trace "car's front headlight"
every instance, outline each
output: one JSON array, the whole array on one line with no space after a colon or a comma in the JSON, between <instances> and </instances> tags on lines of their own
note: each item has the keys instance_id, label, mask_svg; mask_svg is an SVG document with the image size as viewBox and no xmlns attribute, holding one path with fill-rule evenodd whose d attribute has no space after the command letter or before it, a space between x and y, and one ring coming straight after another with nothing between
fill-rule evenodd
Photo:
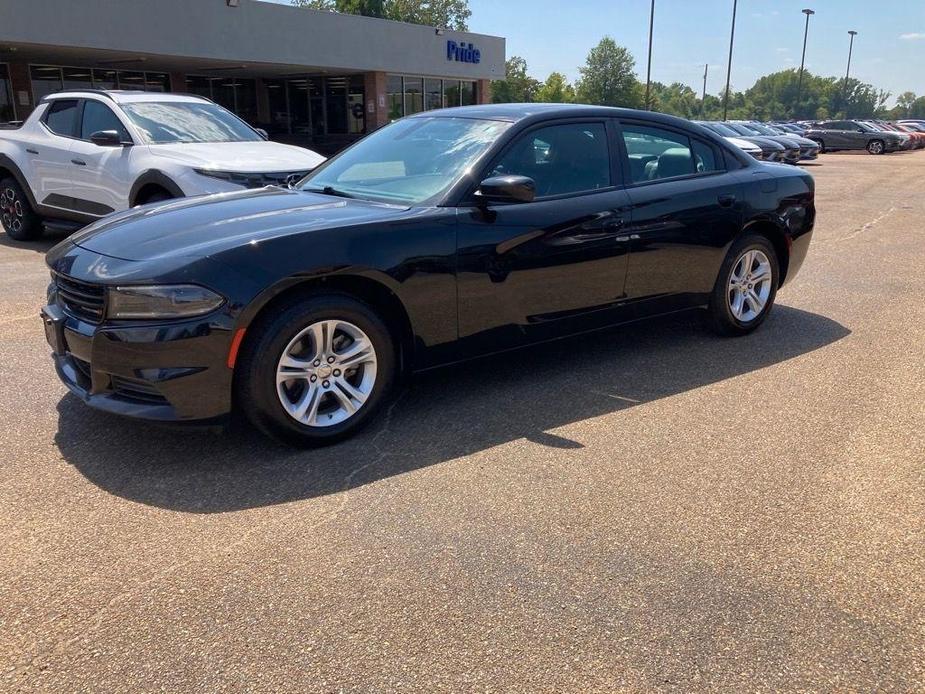
<instances>
[{"instance_id":1,"label":"car's front headlight","mask_svg":"<svg viewBox=\"0 0 925 694\"><path fill-rule=\"evenodd\" d=\"M220 307L224 302L224 298L208 289L197 285L162 285L158 286L121 286L110 288L108 292L107 317L114 319L156 319L193 317L208 313Z\"/></svg>"}]
</instances>

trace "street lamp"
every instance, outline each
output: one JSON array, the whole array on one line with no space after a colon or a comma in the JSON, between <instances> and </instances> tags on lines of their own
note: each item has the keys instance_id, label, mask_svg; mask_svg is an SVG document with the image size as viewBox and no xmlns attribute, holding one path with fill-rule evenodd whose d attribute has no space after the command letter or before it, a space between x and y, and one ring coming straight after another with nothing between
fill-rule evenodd
<instances>
[{"instance_id":1,"label":"street lamp","mask_svg":"<svg viewBox=\"0 0 925 694\"><path fill-rule=\"evenodd\" d=\"M848 96L847 98L848 83L853 46L853 41L858 32L853 30L849 30L850 39L848 59L845 78L844 87L843 99L845 103L845 116L847 119L848 113Z\"/></svg>"},{"instance_id":2,"label":"street lamp","mask_svg":"<svg viewBox=\"0 0 925 694\"><path fill-rule=\"evenodd\" d=\"M727 77L726 86L724 94L723 107L723 120L727 120L729 91L730 87L731 69L734 39L735 24L737 5L737 0L733 0L733 6L732 23L730 39L730 44L727 68Z\"/></svg>"},{"instance_id":3,"label":"street lamp","mask_svg":"<svg viewBox=\"0 0 925 694\"><path fill-rule=\"evenodd\" d=\"M649 31L648 52L647 75L645 95L645 109L649 111L650 105L649 101L650 95L651 69L652 58L653 36L655 1L656 0L651 0L650 19Z\"/></svg>"},{"instance_id":4,"label":"street lamp","mask_svg":"<svg viewBox=\"0 0 925 694\"><path fill-rule=\"evenodd\" d=\"M805 56L807 43L809 19L811 15L815 14L814 10L810 9L803 9L802 11L806 16L801 64L799 73L797 99L796 100L796 109L799 109L802 87L803 76L804 72Z\"/></svg>"}]
</instances>

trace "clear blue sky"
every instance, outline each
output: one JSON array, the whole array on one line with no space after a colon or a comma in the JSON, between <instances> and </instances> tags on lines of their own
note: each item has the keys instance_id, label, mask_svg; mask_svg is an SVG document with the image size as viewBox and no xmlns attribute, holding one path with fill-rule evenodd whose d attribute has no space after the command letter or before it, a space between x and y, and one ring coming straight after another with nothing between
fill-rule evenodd
<instances>
[{"instance_id":1,"label":"clear blue sky","mask_svg":"<svg viewBox=\"0 0 925 694\"><path fill-rule=\"evenodd\" d=\"M805 66L815 74L844 76L849 42L848 29L857 30L851 69L852 76L893 92L893 97L905 90L925 95L925 0L739 0L731 85L738 90L751 86L760 75L800 64L805 17L800 10L811 7L817 13L811 17ZM507 56L520 55L526 59L530 73L541 80L556 69L574 81L589 49L607 34L634 53L640 78L645 76L650 0L471 0L470 30L507 37ZM704 63L710 64L707 92L719 93L724 86L733 0L656 0L652 79L663 83L682 81L701 91Z\"/></svg>"}]
</instances>

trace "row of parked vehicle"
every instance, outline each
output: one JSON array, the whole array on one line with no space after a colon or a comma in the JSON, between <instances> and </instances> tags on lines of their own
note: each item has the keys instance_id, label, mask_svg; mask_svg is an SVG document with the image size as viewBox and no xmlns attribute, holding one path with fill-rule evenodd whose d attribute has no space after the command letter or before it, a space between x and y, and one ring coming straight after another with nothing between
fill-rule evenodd
<instances>
[{"instance_id":1,"label":"row of parked vehicle","mask_svg":"<svg viewBox=\"0 0 925 694\"><path fill-rule=\"evenodd\" d=\"M904 120L893 122L878 120L831 120L827 121L805 121L793 123L765 123L754 121L698 122L703 126L724 137L759 160L795 164L801 161L817 159L819 153L846 150L865 150L871 154L877 155L904 150L925 148L925 120Z\"/></svg>"}]
</instances>

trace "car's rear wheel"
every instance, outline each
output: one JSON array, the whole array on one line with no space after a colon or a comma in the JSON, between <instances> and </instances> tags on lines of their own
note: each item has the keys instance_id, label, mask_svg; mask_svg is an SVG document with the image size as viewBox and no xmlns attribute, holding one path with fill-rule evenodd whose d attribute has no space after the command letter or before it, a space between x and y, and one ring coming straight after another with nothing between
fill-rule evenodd
<instances>
[{"instance_id":1,"label":"car's rear wheel","mask_svg":"<svg viewBox=\"0 0 925 694\"><path fill-rule=\"evenodd\" d=\"M882 140L873 140L867 144L867 150L870 154L875 155L879 155L884 154L885 150L885 146Z\"/></svg>"},{"instance_id":2,"label":"car's rear wheel","mask_svg":"<svg viewBox=\"0 0 925 694\"><path fill-rule=\"evenodd\" d=\"M819 146L819 153L822 154L826 153L826 149L824 141L821 139L813 138L809 138Z\"/></svg>"},{"instance_id":3,"label":"car's rear wheel","mask_svg":"<svg viewBox=\"0 0 925 694\"><path fill-rule=\"evenodd\" d=\"M15 179L7 178L0 181L0 223L9 237L18 241L25 241L37 239L43 234L43 228L40 217L34 212L24 192Z\"/></svg>"},{"instance_id":4,"label":"car's rear wheel","mask_svg":"<svg viewBox=\"0 0 925 694\"><path fill-rule=\"evenodd\" d=\"M301 446L324 445L350 436L370 420L390 393L397 375L397 351L387 326L368 305L344 295L306 296L290 303L252 328L236 370L236 402L259 429L284 442Z\"/></svg>"},{"instance_id":5,"label":"car's rear wheel","mask_svg":"<svg viewBox=\"0 0 925 694\"><path fill-rule=\"evenodd\" d=\"M735 242L727 254L716 281L709 306L710 324L718 334L733 336L748 334L762 324L773 306L779 281L779 263L774 247L766 237L750 234Z\"/></svg>"}]
</instances>

